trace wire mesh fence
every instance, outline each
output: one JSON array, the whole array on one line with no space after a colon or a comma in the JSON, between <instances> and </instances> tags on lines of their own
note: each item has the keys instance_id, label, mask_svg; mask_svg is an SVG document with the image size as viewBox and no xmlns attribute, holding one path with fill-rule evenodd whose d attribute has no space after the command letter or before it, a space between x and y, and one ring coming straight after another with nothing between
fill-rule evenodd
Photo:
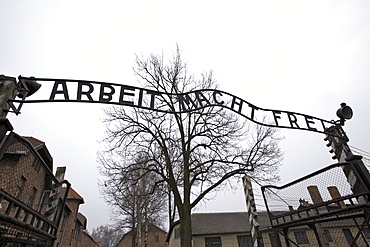
<instances>
[{"instance_id":1,"label":"wire mesh fence","mask_svg":"<svg viewBox=\"0 0 370 247\"><path fill-rule=\"evenodd\" d=\"M370 210L369 199L370 194L368 189L361 179L355 166L351 163L339 163L327 167L293 182L280 187L276 186L263 186L262 190L271 225L273 230L265 231L264 240L274 246L370 246L369 217ZM278 236L280 241L276 241Z\"/></svg>"},{"instance_id":2,"label":"wire mesh fence","mask_svg":"<svg viewBox=\"0 0 370 247\"><path fill-rule=\"evenodd\" d=\"M0 246L51 246L56 236L59 220L59 216L65 202L63 199L66 195L61 195L62 183L52 174L52 159L43 142L33 138L24 138L12 132L1 145L0 150L0 166L1 170L0 177ZM69 190L63 190L65 194Z\"/></svg>"},{"instance_id":3,"label":"wire mesh fence","mask_svg":"<svg viewBox=\"0 0 370 247\"><path fill-rule=\"evenodd\" d=\"M271 229L267 231L262 231L261 235L263 239L264 247L270 246L275 247L284 246L282 247L294 246L317 247L317 246L336 247L354 246L359 247L368 247L370 243L370 233L367 227L361 230L361 226L365 223L365 217L358 217L353 218L317 223L303 224L299 226L292 226L285 228L279 228L275 233ZM276 244L276 236L279 236L280 245Z\"/></svg>"},{"instance_id":4,"label":"wire mesh fence","mask_svg":"<svg viewBox=\"0 0 370 247\"><path fill-rule=\"evenodd\" d=\"M279 214L282 212L290 211L311 205L329 201L339 198L349 196L353 195L353 193L341 166L337 166L335 165L329 169L315 175L299 181L299 182L280 187L266 186L264 192L269 210L274 214ZM355 203L348 200L339 201L341 202L330 206L341 206L344 204L351 204ZM324 208L320 208L320 210L325 210ZM332 198L336 194L336 198Z\"/></svg>"}]
</instances>

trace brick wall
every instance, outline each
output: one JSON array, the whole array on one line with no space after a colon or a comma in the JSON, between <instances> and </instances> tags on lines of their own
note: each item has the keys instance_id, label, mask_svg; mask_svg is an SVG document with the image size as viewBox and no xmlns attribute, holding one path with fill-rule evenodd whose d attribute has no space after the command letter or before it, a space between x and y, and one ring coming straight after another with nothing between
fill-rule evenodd
<instances>
[{"instance_id":1,"label":"brick wall","mask_svg":"<svg viewBox=\"0 0 370 247\"><path fill-rule=\"evenodd\" d=\"M97 247L99 246L92 238L89 234L84 231L82 232L81 245L79 246L84 247Z\"/></svg>"},{"instance_id":2,"label":"brick wall","mask_svg":"<svg viewBox=\"0 0 370 247\"><path fill-rule=\"evenodd\" d=\"M57 239L54 244L55 247L80 246L82 247L83 232L86 226L86 218L79 215L79 208L80 204L84 203L83 198L79 195L71 187L68 195L65 209L60 223L58 232ZM61 195L63 196L66 189L62 187Z\"/></svg>"},{"instance_id":3,"label":"brick wall","mask_svg":"<svg viewBox=\"0 0 370 247\"><path fill-rule=\"evenodd\" d=\"M47 176L45 170L40 162L27 147L20 143L16 143L8 148L8 151L0 161L0 166L1 170L0 177L0 188L9 194L37 211L38 209L41 214L45 213L45 206L46 200L40 201L43 197L43 199L47 198L45 191L49 189L51 184L51 179L47 179ZM2 206L0 209L0 213L4 212L8 204L7 202L2 202Z\"/></svg>"}]
</instances>

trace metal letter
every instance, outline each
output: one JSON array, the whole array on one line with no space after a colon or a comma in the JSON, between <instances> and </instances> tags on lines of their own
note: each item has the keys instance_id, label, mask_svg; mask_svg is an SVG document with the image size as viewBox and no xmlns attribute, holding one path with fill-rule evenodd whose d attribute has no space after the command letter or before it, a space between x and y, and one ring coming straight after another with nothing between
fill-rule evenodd
<instances>
[{"instance_id":1,"label":"metal letter","mask_svg":"<svg viewBox=\"0 0 370 247\"><path fill-rule=\"evenodd\" d=\"M134 102L132 101L124 101L123 99L125 95L130 96L135 96L135 94L131 92L125 92L125 90L135 91L135 88L134 87L122 85L121 88L119 102L127 105L134 105Z\"/></svg>"},{"instance_id":2,"label":"metal letter","mask_svg":"<svg viewBox=\"0 0 370 247\"><path fill-rule=\"evenodd\" d=\"M296 129L297 128L300 128L297 122L297 117L292 113L287 113L291 127L294 128L295 128L293 125L294 124L296 125Z\"/></svg>"},{"instance_id":3,"label":"metal letter","mask_svg":"<svg viewBox=\"0 0 370 247\"><path fill-rule=\"evenodd\" d=\"M277 111L273 110L272 111L274 118L276 126L279 126L277 119L281 119L281 117L275 114L281 114L281 111Z\"/></svg>"},{"instance_id":4,"label":"metal letter","mask_svg":"<svg viewBox=\"0 0 370 247\"><path fill-rule=\"evenodd\" d=\"M216 98L216 94L220 94L218 95L222 96L222 93L218 91L214 91L213 94L213 98L216 103L220 105L223 105L224 103L224 101L218 101L217 96Z\"/></svg>"},{"instance_id":5,"label":"metal letter","mask_svg":"<svg viewBox=\"0 0 370 247\"><path fill-rule=\"evenodd\" d=\"M203 93L198 91L199 92L195 92L196 97L201 107L205 106L201 103L204 101L208 104L206 105L210 105L210 104L209 100L205 97Z\"/></svg>"},{"instance_id":6,"label":"metal letter","mask_svg":"<svg viewBox=\"0 0 370 247\"><path fill-rule=\"evenodd\" d=\"M252 108L251 115L251 119L253 122L254 118L255 110L258 110L258 107L255 106L249 103L248 102L248 106Z\"/></svg>"},{"instance_id":7,"label":"metal letter","mask_svg":"<svg viewBox=\"0 0 370 247\"><path fill-rule=\"evenodd\" d=\"M93 84L92 86L90 83L86 82L78 82L77 96L77 100L81 100L82 94L86 95L89 100L89 101L93 101L93 99L91 95L91 94L94 90ZM83 86L87 86L89 88L88 91L84 92L83 93L82 88Z\"/></svg>"},{"instance_id":8,"label":"metal letter","mask_svg":"<svg viewBox=\"0 0 370 247\"><path fill-rule=\"evenodd\" d=\"M305 115L304 116L306 121L307 127L310 131L311 130L316 131L318 129L309 126L309 124L315 124L314 120L313 122L313 117L312 117Z\"/></svg>"},{"instance_id":9,"label":"metal letter","mask_svg":"<svg viewBox=\"0 0 370 247\"><path fill-rule=\"evenodd\" d=\"M55 81L49 100L54 100L56 94L63 94L65 100L69 100L68 90L67 88L66 81ZM62 85L62 90L57 90L59 85Z\"/></svg>"},{"instance_id":10,"label":"metal letter","mask_svg":"<svg viewBox=\"0 0 370 247\"><path fill-rule=\"evenodd\" d=\"M154 100L156 95L162 95L158 92L152 91L150 91L148 89L147 94L151 94L150 107L152 109L154 109Z\"/></svg>"},{"instance_id":11,"label":"metal letter","mask_svg":"<svg viewBox=\"0 0 370 247\"><path fill-rule=\"evenodd\" d=\"M102 83L101 86L100 90L99 101L104 102L108 102L112 100L112 96L115 92L115 90L112 86L108 84ZM104 88L109 88L110 90L110 92L105 92ZM107 98L106 98L103 96L107 96Z\"/></svg>"},{"instance_id":12,"label":"metal letter","mask_svg":"<svg viewBox=\"0 0 370 247\"><path fill-rule=\"evenodd\" d=\"M240 113L241 113L242 108L243 100L242 100L239 98L234 96L232 101L231 108L234 109L234 105L239 105L239 108L237 112ZM236 102L236 100L237 99L241 102Z\"/></svg>"},{"instance_id":13,"label":"metal letter","mask_svg":"<svg viewBox=\"0 0 370 247\"><path fill-rule=\"evenodd\" d=\"M197 108L197 106L196 102L192 99L190 97L188 94L181 94L177 96L179 97L178 98L180 106L180 111L184 110L188 110L191 109L190 102L194 108ZM186 105L184 103L185 101Z\"/></svg>"}]
</instances>

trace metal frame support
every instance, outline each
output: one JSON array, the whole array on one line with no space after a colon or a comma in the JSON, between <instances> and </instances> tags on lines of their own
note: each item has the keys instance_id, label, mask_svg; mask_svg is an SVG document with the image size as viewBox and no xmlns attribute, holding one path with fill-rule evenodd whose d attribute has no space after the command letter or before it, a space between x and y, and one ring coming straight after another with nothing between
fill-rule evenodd
<instances>
[{"instance_id":1,"label":"metal frame support","mask_svg":"<svg viewBox=\"0 0 370 247\"><path fill-rule=\"evenodd\" d=\"M9 102L9 100L15 99L19 87L16 78L2 75L0 75L0 117L6 117L7 113L10 111L10 107L16 114L18 114L16 110L17 110L12 102Z\"/></svg>"},{"instance_id":2,"label":"metal frame support","mask_svg":"<svg viewBox=\"0 0 370 247\"><path fill-rule=\"evenodd\" d=\"M12 131L13 129L13 127L8 119L4 117L0 117L0 142L4 139L8 131Z\"/></svg>"},{"instance_id":3,"label":"metal frame support","mask_svg":"<svg viewBox=\"0 0 370 247\"><path fill-rule=\"evenodd\" d=\"M363 182L367 188L367 190L370 190L370 174L368 170L362 161L363 157L358 155L354 155L351 150L347 143L349 140L347 136L344 131L340 125L334 125L327 129L328 134L324 140L328 142L327 146L333 148L329 152L334 153L333 159L337 159L340 162L348 162L352 163L354 168L357 171L353 174L357 174ZM344 170L345 175L348 177L353 172ZM350 184L352 188L355 188L355 184ZM354 183L357 181L350 180ZM339 139L337 136L343 137Z\"/></svg>"}]
</instances>

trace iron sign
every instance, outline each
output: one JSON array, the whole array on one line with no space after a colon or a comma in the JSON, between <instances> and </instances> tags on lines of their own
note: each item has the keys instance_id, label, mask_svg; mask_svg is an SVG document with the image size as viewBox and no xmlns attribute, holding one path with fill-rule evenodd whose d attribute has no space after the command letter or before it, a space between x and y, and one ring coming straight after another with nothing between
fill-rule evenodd
<instances>
[{"instance_id":1,"label":"iron sign","mask_svg":"<svg viewBox=\"0 0 370 247\"><path fill-rule=\"evenodd\" d=\"M21 77L18 79L53 82L52 87L50 83L47 91L43 93L44 99L36 99L43 94L38 93L39 96L25 97L21 99L12 99L8 101L11 103L22 103L59 102L76 102L99 103L121 105L174 114L195 111L208 107L222 107L230 110L246 118L255 123L266 126L273 127L305 130L327 134L326 129L333 125L335 121L330 121L311 116L304 114L294 112L261 108L250 103L234 95L220 90L210 89L197 90L185 93L177 94L165 92L161 92L133 86L95 81L36 78L35 78ZM164 97L167 101L176 102L173 104L167 104L163 101Z\"/></svg>"}]
</instances>

